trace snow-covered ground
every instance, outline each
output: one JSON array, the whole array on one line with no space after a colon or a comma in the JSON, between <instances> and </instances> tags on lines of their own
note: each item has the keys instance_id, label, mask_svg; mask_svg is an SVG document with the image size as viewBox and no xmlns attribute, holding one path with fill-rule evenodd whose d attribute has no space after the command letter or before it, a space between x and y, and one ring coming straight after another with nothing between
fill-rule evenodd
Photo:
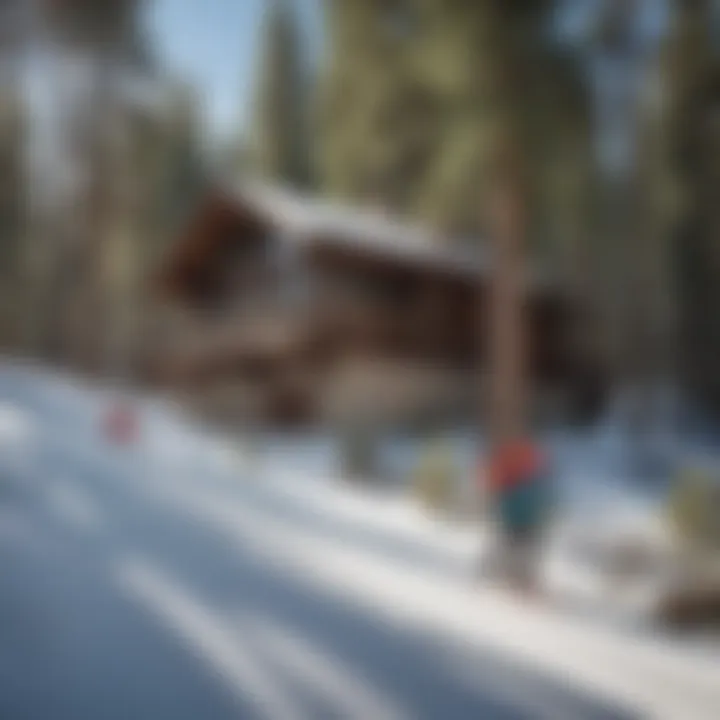
<instances>
[{"instance_id":1,"label":"snow-covered ground","mask_svg":"<svg viewBox=\"0 0 720 720\"><path fill-rule=\"evenodd\" d=\"M676 583L676 548L666 508L667 478L639 480L628 475L628 442L617 423L610 421L586 433L548 432L546 439L554 460L559 502L543 558L543 576L549 597L557 604L579 606L607 625L647 626L655 620L658 603ZM326 436L288 438L268 437L255 443L249 455L242 443L227 443L223 466L253 477L265 490L305 511L412 541L415 550L425 553L429 562L458 577L471 577L478 572L478 563L492 552L495 534L491 525L469 517L437 518L421 508L407 484L418 458L423 451L422 442L405 437L388 440L381 446L381 464L386 478L361 484L348 483L339 475L335 442ZM461 479L460 504L472 502L476 479L479 442L468 432L449 437ZM658 433L653 444L664 451L662 471L666 473L686 460L702 461L712 468L717 456L712 447L682 443L676 438L668 439ZM621 578L610 569L635 549L645 557L641 567Z\"/></svg>"},{"instance_id":2,"label":"snow-covered ground","mask_svg":"<svg viewBox=\"0 0 720 720\"><path fill-rule=\"evenodd\" d=\"M0 373L0 440L34 471L38 523L27 525L36 508L29 497L12 525L0 516L10 549L26 526L39 546L58 520L63 532L30 560L51 559L46 568L61 591L46 612L65 611L83 631L83 608L92 616L112 611L103 627L127 627L136 644L118 642L124 653L157 651L136 631L129 615L110 601L96 602L84 584L70 606L61 593L76 592L68 583L99 567L107 572L114 589L156 616L231 686L251 684L267 717L309 717L275 688L277 677L265 674L263 655L278 647L274 658L335 693L339 706L361 696L370 714L346 713L348 717L432 717L398 710L396 700L413 701L396 683L401 671L388 668L392 702L348 665L316 651L321 638L334 646L348 644L353 655L364 639L350 633L349 618L330 630L310 625L295 605L304 597L332 598L331 608L347 608L414 636L431 637L433 671L463 675L473 687L492 673L460 660L467 654L509 659L512 672L500 673L492 691L524 706L518 717L579 717L549 701L546 705L519 680L525 668L628 712L617 716L696 720L715 720L720 702L720 650L716 644L681 641L647 625L638 595L622 604L569 548L578 546L576 533L617 536L622 525L637 531L641 518L653 515L653 493L641 492L620 476L611 437L553 438L559 475L568 493L565 521L558 524L557 551L548 554L549 598L541 603L526 603L479 579L476 561L492 538L491 527L433 518L418 508L399 482L390 489L352 486L337 476L331 442L326 438L268 438L248 455L242 445L199 429L160 400L144 404L142 440L133 448L112 448L98 434L98 421L113 395L51 376L21 384ZM407 439L388 448L397 478L406 474L416 453ZM470 483L474 461L471 438L456 439ZM414 665L418 658L393 652L420 684L431 682ZM289 616L295 625L292 633L281 630ZM311 615L324 618L319 600ZM256 607L243 607L255 593ZM601 519L608 517L614 524L603 529Z\"/></svg>"},{"instance_id":3,"label":"snow-covered ground","mask_svg":"<svg viewBox=\"0 0 720 720\"><path fill-rule=\"evenodd\" d=\"M307 456L294 452L292 447L281 443L266 447L263 452L247 458L240 449L234 456L235 470L241 476L251 474L264 491L307 512L333 518L336 523L354 525L412 542L417 550L458 577L472 577L478 570L479 561L492 550L494 531L490 524L468 518L438 517L426 511L402 485L388 489L380 485L357 485L343 480L334 470L332 448L325 446L320 453L316 440L314 452L306 445ZM607 611L609 597L614 599L613 609L637 618L646 617L648 605L656 596L658 578L653 576L626 588L626 592L619 597L617 589L609 596L607 579L588 556L589 545L601 549L605 540L622 537L646 539L662 548L667 541L658 506L649 499L639 497L634 500L620 488L599 489L595 500L589 487L566 503L549 539L545 573L550 587L561 598L596 602Z\"/></svg>"},{"instance_id":4,"label":"snow-covered ground","mask_svg":"<svg viewBox=\"0 0 720 720\"><path fill-rule=\"evenodd\" d=\"M638 616L613 612L606 603L584 604L578 591L588 578L578 579L576 567L554 568L571 587L571 592L559 592L548 602L530 606L478 581L474 573L477 554L487 536L477 528L438 521L423 513L402 494L375 493L350 486L332 475L283 461L297 456L290 452L286 457L271 455L259 468L257 456L245 459L240 453L229 476L225 465L216 478L203 478L203 495L197 493L197 479L180 476L152 488L139 489L174 504L180 511L202 520L241 546L251 545L268 562L387 617L388 621L430 627L463 643L488 645L511 652L518 662L529 663L571 683L641 711L640 717L711 719L720 700L720 648L678 642L639 622ZM587 598L599 599L599 588L585 588Z\"/></svg>"}]
</instances>

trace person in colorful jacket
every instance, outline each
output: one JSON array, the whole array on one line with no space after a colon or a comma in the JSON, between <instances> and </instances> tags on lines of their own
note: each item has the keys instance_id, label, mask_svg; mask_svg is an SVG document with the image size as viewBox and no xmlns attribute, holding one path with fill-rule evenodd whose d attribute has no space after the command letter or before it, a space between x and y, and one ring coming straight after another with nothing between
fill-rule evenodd
<instances>
[{"instance_id":1,"label":"person in colorful jacket","mask_svg":"<svg viewBox=\"0 0 720 720\"><path fill-rule=\"evenodd\" d=\"M500 554L498 558L501 573L514 585L521 589L531 591L537 588L537 567L540 559L539 553L551 506L551 488L550 465L548 455L536 444L528 439L504 443L496 448L492 455L486 476L490 497L500 528Z\"/></svg>"}]
</instances>

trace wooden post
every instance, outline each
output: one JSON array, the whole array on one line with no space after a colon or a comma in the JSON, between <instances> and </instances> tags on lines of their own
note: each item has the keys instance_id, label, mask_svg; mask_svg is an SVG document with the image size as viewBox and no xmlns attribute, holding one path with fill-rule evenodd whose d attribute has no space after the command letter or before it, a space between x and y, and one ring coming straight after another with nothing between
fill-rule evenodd
<instances>
[{"instance_id":1,"label":"wooden post","mask_svg":"<svg viewBox=\"0 0 720 720\"><path fill-rule=\"evenodd\" d=\"M491 341L489 345L490 388L488 428L491 448L505 442L517 439L524 433L527 413L526 361L525 304L524 242L526 223L524 189L516 150L509 137L505 139L505 147L498 148L499 159L494 188L490 200L490 213L494 263L489 304Z\"/></svg>"}]
</instances>

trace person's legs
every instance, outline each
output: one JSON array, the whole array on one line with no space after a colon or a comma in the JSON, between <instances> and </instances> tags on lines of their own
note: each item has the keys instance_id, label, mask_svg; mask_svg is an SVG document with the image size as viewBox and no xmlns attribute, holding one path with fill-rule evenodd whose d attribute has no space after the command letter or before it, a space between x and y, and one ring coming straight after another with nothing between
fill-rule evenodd
<instances>
[{"instance_id":1,"label":"person's legs","mask_svg":"<svg viewBox=\"0 0 720 720\"><path fill-rule=\"evenodd\" d=\"M523 592L535 593L538 588L538 578L544 521L543 512L543 489L539 482L533 482L505 490L497 496L497 512L500 523L496 542L491 550L489 557L485 558L481 568L483 576L496 578Z\"/></svg>"},{"instance_id":2,"label":"person's legs","mask_svg":"<svg viewBox=\"0 0 720 720\"><path fill-rule=\"evenodd\" d=\"M513 528L506 531L504 541L505 545L504 562L504 576L507 582L515 589L525 593L535 594L538 589L538 571L540 538L536 528L527 526Z\"/></svg>"}]
</instances>

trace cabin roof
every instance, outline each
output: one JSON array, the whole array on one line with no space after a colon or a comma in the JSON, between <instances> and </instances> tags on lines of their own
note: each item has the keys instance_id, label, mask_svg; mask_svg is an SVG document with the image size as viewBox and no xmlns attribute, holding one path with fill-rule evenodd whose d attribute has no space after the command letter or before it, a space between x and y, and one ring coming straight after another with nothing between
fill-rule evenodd
<instances>
[{"instance_id":1,"label":"cabin roof","mask_svg":"<svg viewBox=\"0 0 720 720\"><path fill-rule=\"evenodd\" d=\"M448 239L422 225L401 220L373 207L357 208L301 194L283 187L255 182L244 181L231 186L230 197L260 213L267 222L286 237L288 241L302 245L331 244L384 255L408 262L436 265L462 272L483 272L486 268L486 259L479 242L472 248L449 243Z\"/></svg>"},{"instance_id":2,"label":"cabin roof","mask_svg":"<svg viewBox=\"0 0 720 720\"><path fill-rule=\"evenodd\" d=\"M375 208L357 208L310 196L282 186L244 179L240 181L219 183L209 190L191 222L192 227L172 248L161 272L164 276L183 275L216 251L223 239L217 229L217 207L224 218L235 215L272 232L282 241L304 248L326 247L346 249L360 256L371 256L390 263L451 273L469 279L487 274L490 265L486 244L478 240L459 243L421 224L407 222ZM547 273L534 265L527 277L532 289L554 285Z\"/></svg>"}]
</instances>

